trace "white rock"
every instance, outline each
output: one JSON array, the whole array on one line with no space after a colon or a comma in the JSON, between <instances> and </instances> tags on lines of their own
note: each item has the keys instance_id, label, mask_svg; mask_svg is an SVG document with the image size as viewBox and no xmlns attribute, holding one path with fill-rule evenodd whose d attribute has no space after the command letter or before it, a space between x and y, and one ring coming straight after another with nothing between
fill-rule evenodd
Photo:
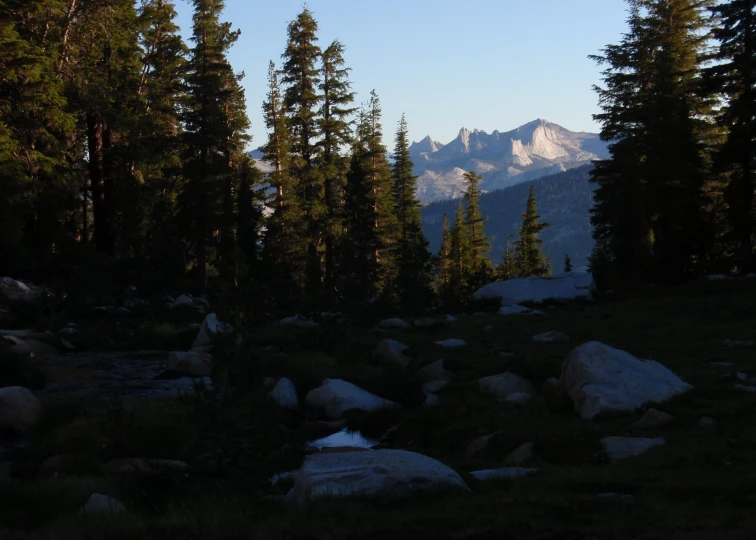
<instances>
[{"instance_id":1,"label":"white rock","mask_svg":"<svg viewBox=\"0 0 756 540\"><path fill-rule=\"evenodd\" d=\"M529 393L514 393L509 395L505 398L505 402L509 404L516 405L523 405L528 402L532 399L533 395Z\"/></svg>"},{"instance_id":2,"label":"white rock","mask_svg":"<svg viewBox=\"0 0 756 540\"><path fill-rule=\"evenodd\" d=\"M532 310L523 306L515 305L510 305L506 306L502 306L499 311L499 314L503 315L526 314L532 311Z\"/></svg>"},{"instance_id":3,"label":"white rock","mask_svg":"<svg viewBox=\"0 0 756 540\"><path fill-rule=\"evenodd\" d=\"M308 328L318 327L319 323L306 318L300 315L294 315L294 316L282 319L279 323L280 325L297 327Z\"/></svg>"},{"instance_id":4,"label":"white rock","mask_svg":"<svg viewBox=\"0 0 756 540\"><path fill-rule=\"evenodd\" d=\"M479 379L479 385L482 391L489 393L498 399L506 400L510 396L514 394L525 394L534 395L536 390L532 382L508 371L504 373Z\"/></svg>"},{"instance_id":5,"label":"white rock","mask_svg":"<svg viewBox=\"0 0 756 540\"><path fill-rule=\"evenodd\" d=\"M538 469L529 469L517 467L508 467L506 468L493 469L476 471L471 472L470 475L480 481L485 481L509 479L520 478L537 474Z\"/></svg>"},{"instance_id":6,"label":"white rock","mask_svg":"<svg viewBox=\"0 0 756 540\"><path fill-rule=\"evenodd\" d=\"M756 386L750 386L738 384L736 384L735 386L734 384L734 389L742 392L755 393L756 393Z\"/></svg>"},{"instance_id":7,"label":"white rock","mask_svg":"<svg viewBox=\"0 0 756 540\"><path fill-rule=\"evenodd\" d=\"M466 447L465 452L465 456L469 459L473 458L487 448L489 444L492 439L500 434L500 432L496 432L478 438L469 443Z\"/></svg>"},{"instance_id":8,"label":"white rock","mask_svg":"<svg viewBox=\"0 0 756 540\"><path fill-rule=\"evenodd\" d=\"M8 330L0 329L0 336L7 336L11 337L24 338L29 337L40 334L41 332L29 329Z\"/></svg>"},{"instance_id":9,"label":"white rock","mask_svg":"<svg viewBox=\"0 0 756 540\"><path fill-rule=\"evenodd\" d=\"M71 343L65 339L61 337L60 336L59 340L62 346L67 350L76 350L76 347Z\"/></svg>"},{"instance_id":10,"label":"white rock","mask_svg":"<svg viewBox=\"0 0 756 540\"><path fill-rule=\"evenodd\" d=\"M0 280L0 297L6 297L13 300L19 299L24 300L29 300L41 294L42 290L40 287L30 286L20 281L15 280L9 277L2 277Z\"/></svg>"},{"instance_id":11,"label":"white rock","mask_svg":"<svg viewBox=\"0 0 756 540\"><path fill-rule=\"evenodd\" d=\"M184 294L182 294L172 302L168 304L169 308L173 309L185 307L194 307L195 303L191 296Z\"/></svg>"},{"instance_id":12,"label":"white rock","mask_svg":"<svg viewBox=\"0 0 756 540\"><path fill-rule=\"evenodd\" d=\"M122 503L116 499L97 493L91 495L91 496L85 505L80 509L80 513L85 514L114 515L126 511L126 510Z\"/></svg>"},{"instance_id":13,"label":"white rock","mask_svg":"<svg viewBox=\"0 0 756 540\"><path fill-rule=\"evenodd\" d=\"M330 419L338 419L342 417L345 411L352 409L367 411L387 407L400 407L400 405L375 395L349 382L339 379L326 379L319 387L310 391L305 398L306 405L315 408L322 408Z\"/></svg>"},{"instance_id":14,"label":"white rock","mask_svg":"<svg viewBox=\"0 0 756 540\"><path fill-rule=\"evenodd\" d=\"M385 501L393 501L416 495L441 491L469 491L468 487L457 473L445 465L431 458L410 451L385 449L372 451L331 454L314 454L306 457L302 467L295 477L295 484L286 497L290 503L305 506L314 500L326 498L363 497Z\"/></svg>"},{"instance_id":15,"label":"white rock","mask_svg":"<svg viewBox=\"0 0 756 540\"><path fill-rule=\"evenodd\" d=\"M648 403L661 403L677 395L690 391L692 387L660 363L650 360L640 360L624 351L610 347L602 343L593 341L585 343L572 351L563 364L561 383L583 419L591 419L602 413L631 412Z\"/></svg>"},{"instance_id":16,"label":"white rock","mask_svg":"<svg viewBox=\"0 0 756 540\"><path fill-rule=\"evenodd\" d=\"M37 423L41 409L41 404L31 391L25 388L17 386L0 388L0 428L22 433L26 432Z\"/></svg>"},{"instance_id":17,"label":"white rock","mask_svg":"<svg viewBox=\"0 0 756 540\"><path fill-rule=\"evenodd\" d=\"M592 299L592 292L597 289L592 275L586 272L570 272L549 276L511 279L506 281L493 283L485 286L474 293L474 298L487 298L502 297L502 306L511 305L526 301L541 302L549 299L562 300L569 300L582 298Z\"/></svg>"},{"instance_id":18,"label":"white rock","mask_svg":"<svg viewBox=\"0 0 756 540\"><path fill-rule=\"evenodd\" d=\"M415 376L416 380L422 384L434 381L447 381L452 379L453 374L445 369L444 362L443 359L426 366L418 370Z\"/></svg>"},{"instance_id":19,"label":"white rock","mask_svg":"<svg viewBox=\"0 0 756 540\"><path fill-rule=\"evenodd\" d=\"M445 348L455 348L465 346L467 345L466 341L461 339L446 339L448 340L436 341L435 344Z\"/></svg>"},{"instance_id":20,"label":"white rock","mask_svg":"<svg viewBox=\"0 0 756 540\"><path fill-rule=\"evenodd\" d=\"M620 437L604 437L601 441L603 447L612 462L643 454L651 449L667 444L664 438L642 438Z\"/></svg>"},{"instance_id":21,"label":"white rock","mask_svg":"<svg viewBox=\"0 0 756 540\"><path fill-rule=\"evenodd\" d=\"M212 372L213 358L210 354L193 351L184 352L182 351L169 352L167 363L167 370L197 377L203 377L210 376Z\"/></svg>"},{"instance_id":22,"label":"white rock","mask_svg":"<svg viewBox=\"0 0 756 540\"><path fill-rule=\"evenodd\" d=\"M432 381L422 385L422 391L428 396L431 394L435 394L444 389L449 385L448 381Z\"/></svg>"},{"instance_id":23,"label":"white rock","mask_svg":"<svg viewBox=\"0 0 756 540\"><path fill-rule=\"evenodd\" d=\"M446 316L446 321L449 322L456 322L457 320L458 319L454 316L449 314L449 315Z\"/></svg>"},{"instance_id":24,"label":"white rock","mask_svg":"<svg viewBox=\"0 0 756 540\"><path fill-rule=\"evenodd\" d=\"M58 354L58 350L52 346L37 340L31 339L24 340L14 336L3 336L4 339L12 343L11 350L15 353L21 356L32 357L38 357L53 356Z\"/></svg>"},{"instance_id":25,"label":"white rock","mask_svg":"<svg viewBox=\"0 0 756 540\"><path fill-rule=\"evenodd\" d=\"M379 323L379 327L385 329L407 329L411 327L410 323L400 318L392 318L390 319L383 320Z\"/></svg>"},{"instance_id":26,"label":"white rock","mask_svg":"<svg viewBox=\"0 0 756 540\"><path fill-rule=\"evenodd\" d=\"M531 341L536 342L548 343L563 342L569 341L569 337L562 333L555 331L550 331L540 334L536 335L531 338Z\"/></svg>"},{"instance_id":27,"label":"white rock","mask_svg":"<svg viewBox=\"0 0 756 540\"><path fill-rule=\"evenodd\" d=\"M272 399L282 408L294 410L299 408L299 402L296 388L292 381L287 378L282 378L277 383L273 389L268 395Z\"/></svg>"},{"instance_id":28,"label":"white rock","mask_svg":"<svg viewBox=\"0 0 756 540\"><path fill-rule=\"evenodd\" d=\"M440 403L440 399L438 395L434 394L428 394L425 401L424 400L423 406L427 407L431 407L438 406Z\"/></svg>"},{"instance_id":29,"label":"white rock","mask_svg":"<svg viewBox=\"0 0 756 540\"><path fill-rule=\"evenodd\" d=\"M659 427L667 424L673 421L675 418L667 413L651 408L643 416L643 417L633 425L636 427L644 429Z\"/></svg>"},{"instance_id":30,"label":"white rock","mask_svg":"<svg viewBox=\"0 0 756 540\"><path fill-rule=\"evenodd\" d=\"M228 334L234 331L232 327L219 321L215 313L211 313L206 316L201 325L192 347L192 348L212 346L212 338L219 334Z\"/></svg>"},{"instance_id":31,"label":"white rock","mask_svg":"<svg viewBox=\"0 0 756 540\"><path fill-rule=\"evenodd\" d=\"M410 348L406 345L393 339L385 339L380 341L373 353L373 359L376 360L391 362L395 362L399 364L403 367L407 367L411 359L402 353Z\"/></svg>"}]
</instances>

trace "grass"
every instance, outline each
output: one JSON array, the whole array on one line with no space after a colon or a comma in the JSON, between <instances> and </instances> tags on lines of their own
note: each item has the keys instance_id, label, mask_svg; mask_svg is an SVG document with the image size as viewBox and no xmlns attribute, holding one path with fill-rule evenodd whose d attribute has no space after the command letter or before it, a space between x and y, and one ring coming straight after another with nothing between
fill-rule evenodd
<instances>
[{"instance_id":1,"label":"grass","mask_svg":"<svg viewBox=\"0 0 756 540\"><path fill-rule=\"evenodd\" d=\"M223 353L251 372L249 389L230 410L173 400L116 404L62 402L48 405L14 480L0 482L0 537L4 539L144 538L397 539L657 539L756 538L753 485L756 480L756 395L734 391L736 380L720 378L738 371L756 374L754 348L726 348L723 340L756 340L756 284L748 282L699 283L681 289L652 289L639 294L610 296L593 303L555 305L545 317L462 314L446 329L369 334L365 329L328 325L315 332L263 327L248 335L243 346ZM293 413L277 409L258 382L262 376L287 376L295 382L302 398L325 377L343 378L404 405L402 411L380 410L368 415L348 415L348 428L376 438L393 425L392 446L431 455L461 473L472 490L469 494L422 498L389 505L357 500L321 501L305 509L286 508L265 497L276 492L265 482L271 474L297 468L303 456L299 446L308 438L319 412ZM563 399L539 396L521 408L500 403L477 390L476 379L510 370L532 381L538 389L546 378L559 376L562 362L572 347L595 339L642 357L658 360L693 384L695 391L656 406L676 419L662 428L640 429L633 425L642 413L595 422L581 420ZM133 456L184 460L192 466L188 477L147 481L121 481L102 474L98 465L111 458ZM469 471L505 466L508 453L528 440L534 443L534 459L523 466L539 468L538 476L481 484L468 476ZM668 444L636 458L610 465L599 444L603 436L663 436ZM436 408L420 407L423 397L412 377L419 368L442 358L455 377ZM93 491L116 496L129 508L130 516L101 521L75 518L75 512ZM412 363L407 369L372 361L371 351L384 336L409 344ZM65 454L89 456L69 472L49 479L37 476L38 465L50 456ZM468 459L464 449L474 438L500 432L480 454ZM570 343L531 343L530 336L550 330L567 333ZM466 339L468 347L444 350L433 342L449 338ZM609 492L633 495L631 500L601 500L597 494ZM697 427L702 415L717 419L714 431ZM710 362L734 362L734 368L711 367ZM505 349L516 353L510 358L498 354Z\"/></svg>"}]
</instances>

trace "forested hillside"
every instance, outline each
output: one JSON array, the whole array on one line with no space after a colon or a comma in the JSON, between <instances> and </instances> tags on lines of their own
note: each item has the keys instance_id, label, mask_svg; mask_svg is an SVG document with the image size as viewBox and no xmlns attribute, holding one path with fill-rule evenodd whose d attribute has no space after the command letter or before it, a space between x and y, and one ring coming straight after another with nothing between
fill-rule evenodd
<instances>
[{"instance_id":1,"label":"forested hillside","mask_svg":"<svg viewBox=\"0 0 756 540\"><path fill-rule=\"evenodd\" d=\"M586 265L594 244L591 233L590 216L595 185L591 183L589 175L592 165L580 167L525 183L483 194L480 200L480 211L486 219L485 228L492 244L490 254L494 261L499 262L505 251L507 238L518 233L531 184L535 188L540 216L551 225L540 234L544 242L544 251L550 255L556 266L555 270L561 270L561 262L567 253L577 268ZM436 252L440 246L442 238L442 223L444 214L451 216L458 201L448 200L429 204L422 209L423 229L429 240L432 251Z\"/></svg>"}]
</instances>

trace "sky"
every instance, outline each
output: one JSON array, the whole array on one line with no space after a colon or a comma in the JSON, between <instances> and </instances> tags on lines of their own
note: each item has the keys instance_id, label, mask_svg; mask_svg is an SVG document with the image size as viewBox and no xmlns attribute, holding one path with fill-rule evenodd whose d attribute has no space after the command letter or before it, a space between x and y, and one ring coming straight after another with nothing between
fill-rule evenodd
<instances>
[{"instance_id":1,"label":"sky","mask_svg":"<svg viewBox=\"0 0 756 540\"><path fill-rule=\"evenodd\" d=\"M454 139L461 128L506 132L541 117L570 130L598 132L599 126L591 118L598 111L597 98L591 87L601 82L601 68L588 58L610 43L618 43L626 29L626 2L622 0L382 0L373 3L362 0L309 0L307 4L319 24L319 45L324 49L336 38L346 46L345 59L358 103L367 101L370 91L375 88L382 103L385 140L391 149L398 120L406 113L411 141L419 141L428 135L445 144ZM228 56L235 71L246 73L243 81L253 140L250 149L263 145L267 136L261 111L266 92L268 63L272 59L279 67L287 38L287 26L305 6L303 0L227 0L223 18L242 34ZM182 36L190 38L192 9L189 0L175 0Z\"/></svg>"}]
</instances>

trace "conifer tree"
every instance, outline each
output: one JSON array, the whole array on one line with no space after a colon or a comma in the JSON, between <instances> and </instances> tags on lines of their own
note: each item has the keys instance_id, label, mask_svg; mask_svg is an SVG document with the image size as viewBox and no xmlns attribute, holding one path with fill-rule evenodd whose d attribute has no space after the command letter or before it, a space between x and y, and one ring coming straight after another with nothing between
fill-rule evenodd
<instances>
[{"instance_id":1,"label":"conifer tree","mask_svg":"<svg viewBox=\"0 0 756 540\"><path fill-rule=\"evenodd\" d=\"M291 135L291 148L290 175L294 179L296 192L300 202L304 223L302 228L307 244L307 288L313 294L322 288L322 277L321 248L324 222L327 218L328 210L324 195L325 183L322 171L317 165L319 154L317 140L321 134L318 118L318 106L321 100L318 88L321 73L318 67L321 57L321 49L316 45L318 25L310 10L306 7L288 27L288 44L282 57L284 61L281 72L281 81L284 86L283 103L288 118Z\"/></svg>"},{"instance_id":2,"label":"conifer tree","mask_svg":"<svg viewBox=\"0 0 756 540\"><path fill-rule=\"evenodd\" d=\"M724 176L726 184L724 198L727 205L729 241L734 244L734 257L736 265L743 273L753 272L756 268L754 250L756 227L756 119L754 111L756 100L756 16L754 0L729 0L713 7L712 11L719 18L712 35L719 41L715 56L718 62L707 70L709 79L713 81L715 89L726 99L718 117L719 122L727 131L725 141L716 156L716 169Z\"/></svg>"},{"instance_id":3,"label":"conifer tree","mask_svg":"<svg viewBox=\"0 0 756 540\"><path fill-rule=\"evenodd\" d=\"M568 254L565 254L564 263L564 273L568 273L573 271L573 268L571 260Z\"/></svg>"},{"instance_id":4,"label":"conifer tree","mask_svg":"<svg viewBox=\"0 0 756 540\"><path fill-rule=\"evenodd\" d=\"M513 252L512 254L510 239L508 238L506 243L505 252L502 258L502 263L499 264L496 269L496 276L499 281L504 281L518 277Z\"/></svg>"},{"instance_id":5,"label":"conifer tree","mask_svg":"<svg viewBox=\"0 0 756 540\"><path fill-rule=\"evenodd\" d=\"M322 228L325 232L325 240L324 286L328 294L333 295L337 279L338 249L344 229L343 205L348 159L342 155L342 148L350 143L352 134L350 117L356 110L352 105L354 97L348 77L351 68L345 68L344 46L337 40L323 51L320 81L321 101L318 123L322 138L319 142L321 174L324 180L324 194L327 211L327 218Z\"/></svg>"},{"instance_id":6,"label":"conifer tree","mask_svg":"<svg viewBox=\"0 0 756 540\"><path fill-rule=\"evenodd\" d=\"M535 187L531 186L521 227L519 233L519 239L515 241L514 256L518 277L527 277L545 275L547 271L547 261L541 250L542 241L538 235L550 224L540 222L540 217L537 213Z\"/></svg>"},{"instance_id":7,"label":"conifer tree","mask_svg":"<svg viewBox=\"0 0 756 540\"><path fill-rule=\"evenodd\" d=\"M428 250L428 242L423 235L420 214L420 204L417 198L416 177L412 174L413 166L409 152L409 143L406 119L403 114L397 130L392 170L393 182L393 195L396 202L396 214L398 222L398 244L397 255L398 289L399 301L405 308L419 310L430 302L431 292L431 275L430 270L431 256Z\"/></svg>"},{"instance_id":8,"label":"conifer tree","mask_svg":"<svg viewBox=\"0 0 756 540\"><path fill-rule=\"evenodd\" d=\"M454 223L449 232L449 278L445 293L445 302L462 303L470 293L468 283L470 272L470 239L465 230L465 210L461 199L455 212Z\"/></svg>"},{"instance_id":9,"label":"conifer tree","mask_svg":"<svg viewBox=\"0 0 756 540\"><path fill-rule=\"evenodd\" d=\"M464 177L467 182L467 188L464 193L466 204L464 219L464 232L467 237L467 251L465 255L466 277L467 285L472 289L476 289L486 284L492 278L493 268L488 254L491 246L490 242L485 232L485 218L480 214L479 203L481 192L479 186L482 179L478 173L472 172L466 172Z\"/></svg>"},{"instance_id":10,"label":"conifer tree","mask_svg":"<svg viewBox=\"0 0 756 540\"><path fill-rule=\"evenodd\" d=\"M450 231L448 215L444 213L442 221L442 238L440 247L437 258L438 263L438 267L436 279L436 290L440 293L448 286L450 278L451 261L450 257L451 243L451 231Z\"/></svg>"}]
</instances>

